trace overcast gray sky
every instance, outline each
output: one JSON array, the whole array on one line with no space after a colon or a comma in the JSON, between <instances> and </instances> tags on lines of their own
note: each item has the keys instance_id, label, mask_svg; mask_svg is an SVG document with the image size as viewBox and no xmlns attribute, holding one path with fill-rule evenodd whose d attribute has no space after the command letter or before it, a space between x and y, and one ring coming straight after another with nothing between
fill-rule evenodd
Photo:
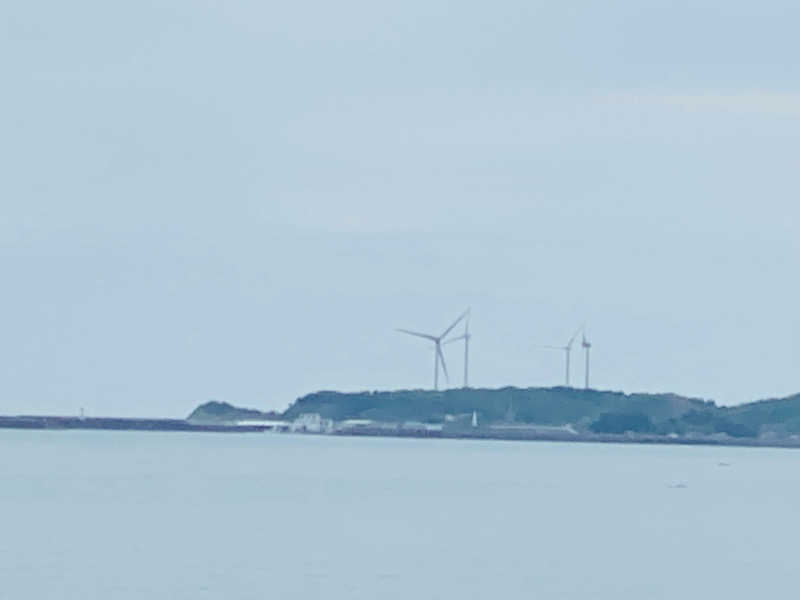
<instances>
[{"instance_id":1,"label":"overcast gray sky","mask_svg":"<svg viewBox=\"0 0 800 600\"><path fill-rule=\"evenodd\" d=\"M434 357L425 342L393 333L395 326L437 332L470 304L473 310L472 382L475 386L554 385L562 382L563 355L534 346L563 343L584 320L591 336L594 387L628 391L671 391L730 403L800 392L798 191L800 126L800 4L788 1L470 1L344 2L34 1L5 3L0 12L0 160L0 270L1 274L0 413L36 413L181 416L210 398L263 408L282 408L300 395L321 389L355 390L430 387ZM461 371L461 350L450 345L447 356L452 375ZM575 382L582 378L582 355L573 353Z\"/></svg>"}]
</instances>

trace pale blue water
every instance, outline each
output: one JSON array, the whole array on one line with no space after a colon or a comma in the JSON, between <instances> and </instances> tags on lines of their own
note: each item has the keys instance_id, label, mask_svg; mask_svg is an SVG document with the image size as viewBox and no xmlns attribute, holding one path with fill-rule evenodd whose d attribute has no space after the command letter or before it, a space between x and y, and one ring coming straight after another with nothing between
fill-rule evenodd
<instances>
[{"instance_id":1,"label":"pale blue water","mask_svg":"<svg viewBox=\"0 0 800 600\"><path fill-rule=\"evenodd\" d=\"M797 548L800 541L800 450L368 439L301 436L85 432L32 432L0 430L0 599L192 599L321 598L331 599L458 598L747 598L794 595L797 579Z\"/></svg>"}]
</instances>

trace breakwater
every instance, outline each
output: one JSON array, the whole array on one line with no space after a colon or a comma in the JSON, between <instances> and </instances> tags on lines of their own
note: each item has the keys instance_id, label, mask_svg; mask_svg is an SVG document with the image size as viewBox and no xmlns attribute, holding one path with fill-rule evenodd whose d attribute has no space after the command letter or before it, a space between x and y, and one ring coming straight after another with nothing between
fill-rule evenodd
<instances>
[{"instance_id":1,"label":"breakwater","mask_svg":"<svg viewBox=\"0 0 800 600\"><path fill-rule=\"evenodd\" d=\"M245 425L241 426L218 424L195 424L182 419L162 419L83 417L55 416L0 416L0 428L19 429L37 429L60 430L80 429L84 430L153 431L196 432L229 432L233 433L254 432L262 432L266 428L256 425Z\"/></svg>"}]
</instances>

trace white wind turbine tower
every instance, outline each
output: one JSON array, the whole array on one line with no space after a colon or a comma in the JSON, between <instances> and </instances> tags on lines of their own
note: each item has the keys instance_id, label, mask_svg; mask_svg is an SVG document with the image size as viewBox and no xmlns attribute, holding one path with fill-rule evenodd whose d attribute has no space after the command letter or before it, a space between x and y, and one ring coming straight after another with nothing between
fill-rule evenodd
<instances>
[{"instance_id":1,"label":"white wind turbine tower","mask_svg":"<svg viewBox=\"0 0 800 600\"><path fill-rule=\"evenodd\" d=\"M571 349L576 337L581 330L579 327L571 337L565 346L539 346L542 348L560 350L565 351L565 383L566 387L570 387L570 369Z\"/></svg>"},{"instance_id":2,"label":"white wind turbine tower","mask_svg":"<svg viewBox=\"0 0 800 600\"><path fill-rule=\"evenodd\" d=\"M469 330L469 326L471 314L471 308L468 308L466 312L465 327L464 334L463 334L444 343L448 344L463 340L464 340L464 388L468 388L468 373L469 351L469 344L471 337Z\"/></svg>"},{"instance_id":3,"label":"white wind turbine tower","mask_svg":"<svg viewBox=\"0 0 800 600\"><path fill-rule=\"evenodd\" d=\"M449 377L441 346L443 341L456 325L469 315L469 310L467 310L452 323L443 333L438 336L413 331L404 329L396 329L400 332L433 341L435 345L435 360L434 383L434 389L438 390L439 365L441 361L442 370L449 382Z\"/></svg>"},{"instance_id":4,"label":"white wind turbine tower","mask_svg":"<svg viewBox=\"0 0 800 600\"><path fill-rule=\"evenodd\" d=\"M587 339L586 335L585 325L582 332L582 346L585 352L585 389L589 389L590 358L590 353L591 343Z\"/></svg>"}]
</instances>

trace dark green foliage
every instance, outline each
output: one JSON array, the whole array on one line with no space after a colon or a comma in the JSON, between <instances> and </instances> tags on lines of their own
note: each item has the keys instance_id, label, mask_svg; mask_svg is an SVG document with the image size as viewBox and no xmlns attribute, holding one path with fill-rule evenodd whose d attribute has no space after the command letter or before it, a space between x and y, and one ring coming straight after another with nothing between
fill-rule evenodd
<instances>
[{"instance_id":1,"label":"dark green foliage","mask_svg":"<svg viewBox=\"0 0 800 600\"><path fill-rule=\"evenodd\" d=\"M717 432L726 434L732 437L738 437L742 438L749 437L758 437L758 429L749 425L733 422L726 419L722 419L715 424Z\"/></svg>"},{"instance_id":2,"label":"dark green foliage","mask_svg":"<svg viewBox=\"0 0 800 600\"><path fill-rule=\"evenodd\" d=\"M630 414L618 413L604 413L594 422L590 426L590 430L595 433L600 433L623 434L628 432L643 433L656 433L656 428L651 419L647 416L641 413Z\"/></svg>"},{"instance_id":3,"label":"dark green foliage","mask_svg":"<svg viewBox=\"0 0 800 600\"><path fill-rule=\"evenodd\" d=\"M318 413L323 417L335 420L360 419L397 423L411 421L442 423L447 415L471 415L474 410L479 414L481 424L509 422L511 414L515 423L559 426L569 424L578 429L606 433L624 433L628 431L666 435L704 435L725 434L732 437L756 437L762 432L778 435L800 434L800 395L783 399L762 401L734 407L718 407L712 402L666 394L631 394L560 387L548 388L506 388L498 389L455 389L438 392L422 390L346 393L323 391L304 396L293 403L282 415L238 408L222 402L210 402L199 407L188 417L190 421L198 423L215 423L280 418L291 420L304 413Z\"/></svg>"},{"instance_id":4,"label":"dark green foliage","mask_svg":"<svg viewBox=\"0 0 800 600\"><path fill-rule=\"evenodd\" d=\"M731 422L744 425L756 431L761 429L770 430L780 430L785 433L800 434L800 393L786 398L765 400L720 409Z\"/></svg>"},{"instance_id":5,"label":"dark green foliage","mask_svg":"<svg viewBox=\"0 0 800 600\"><path fill-rule=\"evenodd\" d=\"M718 408L712 411L708 409L701 411L694 410L690 411L683 416L681 420L686 423L689 429L696 432L709 434L716 433L724 433L733 437L756 437L758 434L758 425L732 421L726 414L726 409Z\"/></svg>"},{"instance_id":6,"label":"dark green foliage","mask_svg":"<svg viewBox=\"0 0 800 600\"><path fill-rule=\"evenodd\" d=\"M661 435L685 435L691 428L680 418L669 418L671 419L654 424L657 433Z\"/></svg>"},{"instance_id":7,"label":"dark green foliage","mask_svg":"<svg viewBox=\"0 0 800 600\"><path fill-rule=\"evenodd\" d=\"M187 418L188 421L194 423L221 423L251 420L259 420L280 418L280 415L276 413L266 413L253 409L239 408L225 402L210 401L197 407Z\"/></svg>"},{"instance_id":8,"label":"dark green foliage","mask_svg":"<svg viewBox=\"0 0 800 600\"><path fill-rule=\"evenodd\" d=\"M625 394L617 392L604 392L561 387L520 389L508 387L500 389L456 389L439 392L416 390L353 393L319 392L298 399L283 415L290 420L304 413L319 413L324 417L336 420L353 419L368 419L391 422L400 422L410 420L440 423L446 414L457 415L478 411L483 422L500 422L505 421L511 406L516 422L549 425L561 425L593 422L603 413L645 413L655 422L679 417L694 408L700 410L713 405L699 400L670 395Z\"/></svg>"}]
</instances>

